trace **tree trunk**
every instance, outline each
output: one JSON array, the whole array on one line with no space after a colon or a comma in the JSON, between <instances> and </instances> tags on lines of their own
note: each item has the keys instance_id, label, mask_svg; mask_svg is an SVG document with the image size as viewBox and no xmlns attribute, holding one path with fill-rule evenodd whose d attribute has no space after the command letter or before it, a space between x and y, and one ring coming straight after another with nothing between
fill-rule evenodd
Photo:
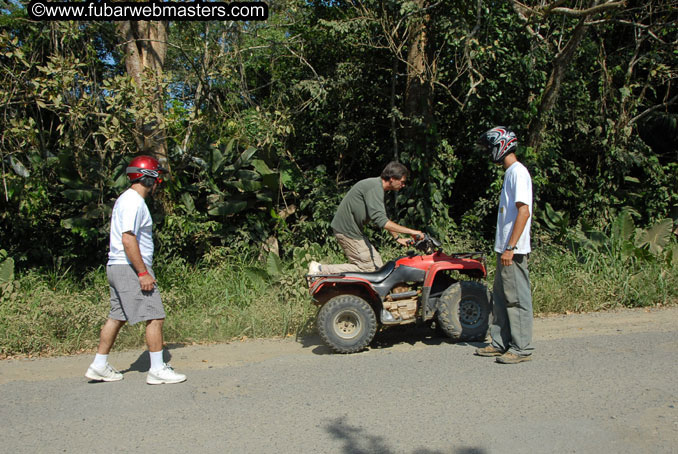
<instances>
[{"instance_id":1,"label":"tree trunk","mask_svg":"<svg viewBox=\"0 0 678 454\"><path fill-rule=\"evenodd\" d=\"M396 109L396 89L397 81L398 63L398 59L394 57L393 62L391 80L390 107L390 119L391 135L393 147L393 160L397 162L399 159L399 150L397 132Z\"/></svg>"},{"instance_id":2,"label":"tree trunk","mask_svg":"<svg viewBox=\"0 0 678 454\"><path fill-rule=\"evenodd\" d=\"M140 153L152 155L166 167L168 163L167 154L167 142L164 122L163 87L163 67L167 49L168 21L124 21L118 23L117 30L123 40L123 47L125 51L125 61L127 72L134 82L138 93L137 99L142 101L150 97L154 116L142 118L142 116L137 118L137 143Z\"/></svg>"},{"instance_id":3,"label":"tree trunk","mask_svg":"<svg viewBox=\"0 0 678 454\"><path fill-rule=\"evenodd\" d=\"M427 66L428 62L427 52L429 14L424 14L422 18L415 23L411 31L411 38L408 49L407 64L407 81L405 99L405 113L410 119L410 126L407 131L407 140L422 140L422 135L426 133L430 124L432 112L431 87L431 80ZM416 0L417 6L422 10L427 7L427 0Z\"/></svg>"},{"instance_id":4,"label":"tree trunk","mask_svg":"<svg viewBox=\"0 0 678 454\"><path fill-rule=\"evenodd\" d=\"M405 96L405 114L408 124L404 132L406 144L405 148L411 150L408 167L417 173L419 194L422 198L419 208L422 212L425 222L430 222L432 216L431 195L432 191L431 170L431 143L433 75L430 69L428 50L430 16L425 10L428 6L428 0L415 0L418 7L424 13L413 22L410 29L410 39L408 44L407 67L407 82Z\"/></svg>"},{"instance_id":5,"label":"tree trunk","mask_svg":"<svg viewBox=\"0 0 678 454\"><path fill-rule=\"evenodd\" d=\"M585 35L588 29L586 22L589 16L583 17L575 28L572 36L563 50L555 57L552 70L548 81L544 89L536 118L530 126L528 146L537 149L541 143L541 137L546 124L548 115L554 107L558 98L561 84L566 71L574 56L575 52Z\"/></svg>"}]
</instances>

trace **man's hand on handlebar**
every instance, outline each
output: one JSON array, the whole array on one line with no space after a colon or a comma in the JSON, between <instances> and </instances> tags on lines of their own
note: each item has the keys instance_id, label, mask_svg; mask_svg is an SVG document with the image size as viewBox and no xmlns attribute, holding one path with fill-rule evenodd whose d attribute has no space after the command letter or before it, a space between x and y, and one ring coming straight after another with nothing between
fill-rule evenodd
<instances>
[{"instance_id":1,"label":"man's hand on handlebar","mask_svg":"<svg viewBox=\"0 0 678 454\"><path fill-rule=\"evenodd\" d=\"M396 241L401 245L405 247L409 247L414 244L413 240L409 239L401 238L397 238Z\"/></svg>"},{"instance_id":2,"label":"man's hand on handlebar","mask_svg":"<svg viewBox=\"0 0 678 454\"><path fill-rule=\"evenodd\" d=\"M413 231L416 232L411 234L412 239L398 238L395 240L400 244L405 247L409 247L414 246L417 242L422 240L425 239L425 235L423 232L417 231Z\"/></svg>"}]
</instances>

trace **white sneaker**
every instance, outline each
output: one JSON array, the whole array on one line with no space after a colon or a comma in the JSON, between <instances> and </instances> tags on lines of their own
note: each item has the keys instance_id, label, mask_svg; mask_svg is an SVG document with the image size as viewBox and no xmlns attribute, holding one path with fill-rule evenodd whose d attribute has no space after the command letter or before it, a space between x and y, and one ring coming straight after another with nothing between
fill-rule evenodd
<instances>
[{"instance_id":1,"label":"white sneaker","mask_svg":"<svg viewBox=\"0 0 678 454\"><path fill-rule=\"evenodd\" d=\"M315 261L311 261L309 265L308 274L311 275L316 275L321 274L321 265L319 262Z\"/></svg>"},{"instance_id":2,"label":"white sneaker","mask_svg":"<svg viewBox=\"0 0 678 454\"><path fill-rule=\"evenodd\" d=\"M96 368L92 365L89 366L87 371L85 377L95 381L101 381L108 382L119 381L123 379L123 375L107 363L106 364L105 368L101 370Z\"/></svg>"},{"instance_id":3,"label":"white sneaker","mask_svg":"<svg viewBox=\"0 0 678 454\"><path fill-rule=\"evenodd\" d=\"M182 374L176 373L173 369L169 364L164 364L162 368L157 370L149 370L148 373L146 382L151 385L160 384L166 384L181 383L187 379L186 375Z\"/></svg>"}]
</instances>

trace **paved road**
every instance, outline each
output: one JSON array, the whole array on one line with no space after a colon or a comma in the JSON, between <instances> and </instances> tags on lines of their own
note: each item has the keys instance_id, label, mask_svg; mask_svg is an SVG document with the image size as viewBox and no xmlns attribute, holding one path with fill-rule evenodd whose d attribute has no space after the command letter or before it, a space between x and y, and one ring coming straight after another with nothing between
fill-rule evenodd
<instances>
[{"instance_id":1,"label":"paved road","mask_svg":"<svg viewBox=\"0 0 678 454\"><path fill-rule=\"evenodd\" d=\"M144 381L149 358L140 351L113 353L111 362L125 371L123 382L90 384L83 376L92 355L31 360L0 360L0 452L15 453L195 452L220 453L404 453L408 454L561 453L678 453L678 309L551 317L535 321L535 360L517 365L500 365L472 354L474 345L450 344L421 330L397 331L382 334L372 350L352 355L331 355L316 339L238 342L224 345L169 348L173 365L190 377L186 384L149 386Z\"/></svg>"}]
</instances>

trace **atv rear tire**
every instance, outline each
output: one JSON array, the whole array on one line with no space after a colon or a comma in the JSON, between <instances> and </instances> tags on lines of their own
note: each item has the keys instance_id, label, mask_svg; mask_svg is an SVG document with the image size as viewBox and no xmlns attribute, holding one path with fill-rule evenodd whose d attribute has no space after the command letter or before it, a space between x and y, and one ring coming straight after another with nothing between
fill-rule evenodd
<instances>
[{"instance_id":1,"label":"atv rear tire","mask_svg":"<svg viewBox=\"0 0 678 454\"><path fill-rule=\"evenodd\" d=\"M372 340L376 332L377 322L375 314L370 305L363 299L354 295L340 295L331 299L320 309L317 319L318 331L323 341L335 351L341 353L352 353L364 349Z\"/></svg>"},{"instance_id":2,"label":"atv rear tire","mask_svg":"<svg viewBox=\"0 0 678 454\"><path fill-rule=\"evenodd\" d=\"M458 341L484 340L487 334L491 307L487 288L481 284L469 281L461 281L450 286L441 294L437 315L437 324L448 337Z\"/></svg>"}]
</instances>

